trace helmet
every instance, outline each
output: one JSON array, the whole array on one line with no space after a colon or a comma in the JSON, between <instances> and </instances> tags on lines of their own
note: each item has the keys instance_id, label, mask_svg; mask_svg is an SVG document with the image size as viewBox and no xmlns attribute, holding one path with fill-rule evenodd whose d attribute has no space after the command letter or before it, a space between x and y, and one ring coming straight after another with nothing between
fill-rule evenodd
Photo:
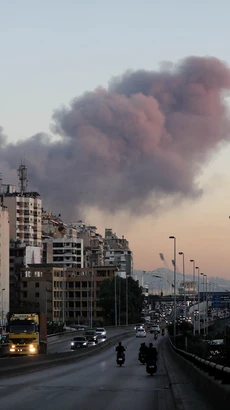
<instances>
[{"instance_id":1,"label":"helmet","mask_svg":"<svg viewBox=\"0 0 230 410\"><path fill-rule=\"evenodd\" d=\"M153 347L153 343L149 343L149 347Z\"/></svg>"},{"instance_id":2,"label":"helmet","mask_svg":"<svg viewBox=\"0 0 230 410\"><path fill-rule=\"evenodd\" d=\"M123 345L121 344L123 343L119 342L119 346Z\"/></svg>"}]
</instances>

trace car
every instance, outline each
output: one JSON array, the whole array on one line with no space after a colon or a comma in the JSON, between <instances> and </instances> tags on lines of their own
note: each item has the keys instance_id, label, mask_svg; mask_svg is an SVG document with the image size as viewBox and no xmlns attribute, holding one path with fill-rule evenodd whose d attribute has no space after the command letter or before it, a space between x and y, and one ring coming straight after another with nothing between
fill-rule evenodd
<instances>
[{"instance_id":1,"label":"car","mask_svg":"<svg viewBox=\"0 0 230 410\"><path fill-rule=\"evenodd\" d=\"M136 337L146 337L146 332L144 328L138 328L136 331Z\"/></svg>"},{"instance_id":2,"label":"car","mask_svg":"<svg viewBox=\"0 0 230 410\"><path fill-rule=\"evenodd\" d=\"M98 335L97 335L95 330L86 330L85 332L85 336L89 343L90 342L98 343Z\"/></svg>"},{"instance_id":3,"label":"car","mask_svg":"<svg viewBox=\"0 0 230 410\"><path fill-rule=\"evenodd\" d=\"M138 323L140 324L136 324L134 327L134 330L138 330L136 329L140 328L144 327L144 324L142 323Z\"/></svg>"},{"instance_id":4,"label":"car","mask_svg":"<svg viewBox=\"0 0 230 410\"><path fill-rule=\"evenodd\" d=\"M106 330L103 328L96 328L96 333L98 336L99 337L106 338L107 334Z\"/></svg>"},{"instance_id":5,"label":"car","mask_svg":"<svg viewBox=\"0 0 230 410\"><path fill-rule=\"evenodd\" d=\"M88 347L88 339L87 341L86 337L82 336L77 336L76 338L75 336L71 342L71 350L73 350L79 348Z\"/></svg>"},{"instance_id":6,"label":"car","mask_svg":"<svg viewBox=\"0 0 230 410\"><path fill-rule=\"evenodd\" d=\"M159 325L153 325L152 327L151 325L150 332L151 333L156 333L154 332L160 333L160 329Z\"/></svg>"}]
</instances>

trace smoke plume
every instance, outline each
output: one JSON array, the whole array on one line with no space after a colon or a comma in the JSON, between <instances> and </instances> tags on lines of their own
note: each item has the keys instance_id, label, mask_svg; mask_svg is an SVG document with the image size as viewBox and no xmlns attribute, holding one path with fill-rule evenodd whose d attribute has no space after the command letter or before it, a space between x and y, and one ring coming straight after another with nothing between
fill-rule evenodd
<instances>
[{"instance_id":1,"label":"smoke plume","mask_svg":"<svg viewBox=\"0 0 230 410\"><path fill-rule=\"evenodd\" d=\"M129 72L112 80L107 89L99 88L74 99L69 106L55 111L53 115L52 132L61 137L54 143L46 134L37 134L26 140L13 144L7 143L0 129L0 172L4 173L3 180L8 182L8 175L18 167L21 158L25 157L29 172L31 190L38 189L46 203L63 212L93 206L106 211L113 212L124 209L141 214L150 197L158 201L161 197L180 195L187 197L196 196L199 192L195 183L196 178L204 164L219 146L221 142L229 139L230 123L226 96L230 88L230 70L224 63L214 58L190 57L173 66L163 67L161 71L143 71Z\"/></svg>"}]
</instances>

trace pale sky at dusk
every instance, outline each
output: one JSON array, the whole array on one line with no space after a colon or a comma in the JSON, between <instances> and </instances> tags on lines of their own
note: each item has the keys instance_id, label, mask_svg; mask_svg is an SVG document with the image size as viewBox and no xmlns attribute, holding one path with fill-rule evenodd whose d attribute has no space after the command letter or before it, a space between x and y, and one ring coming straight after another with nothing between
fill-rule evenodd
<instances>
[{"instance_id":1,"label":"pale sky at dusk","mask_svg":"<svg viewBox=\"0 0 230 410\"><path fill-rule=\"evenodd\" d=\"M50 127L53 110L69 103L75 97L89 90L93 90L100 85L106 87L112 76L121 74L128 69L136 70L142 68L148 70L156 70L163 61L175 62L187 56L214 56L230 65L230 52L228 51L230 3L226 0L194 1L171 0L153 1L112 1L42 0L38 1L24 0L0 2L1 29L0 42L1 55L0 72L0 123L10 142L27 138L39 132L45 132L51 134ZM88 213L86 222L96 225L102 234L105 227L111 227L120 235L125 234L134 253L135 269L153 270L163 265L159 258L159 252L163 253L169 262L173 257L173 242L168 239L169 235L177 236L178 251L184 251L186 258L187 272L191 274L189 259L195 259L198 267L209 276L218 276L230 278L230 188L230 145L226 145L214 154L208 163L204 163L203 172L196 181L204 192L200 198L173 204L155 215L138 218L119 213L111 218L98 211L92 210ZM178 266L181 261L178 255Z\"/></svg>"}]
</instances>

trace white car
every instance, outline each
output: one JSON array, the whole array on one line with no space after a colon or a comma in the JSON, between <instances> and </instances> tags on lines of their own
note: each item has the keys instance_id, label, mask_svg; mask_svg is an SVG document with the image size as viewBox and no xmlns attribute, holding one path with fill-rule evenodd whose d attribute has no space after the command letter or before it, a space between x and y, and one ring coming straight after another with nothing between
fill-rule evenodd
<instances>
[{"instance_id":1,"label":"white car","mask_svg":"<svg viewBox=\"0 0 230 410\"><path fill-rule=\"evenodd\" d=\"M150 333L156 333L154 332L159 333L160 333L160 329L159 325L153 325L150 329Z\"/></svg>"},{"instance_id":2,"label":"white car","mask_svg":"<svg viewBox=\"0 0 230 410\"><path fill-rule=\"evenodd\" d=\"M136 337L146 337L146 332L144 328L138 328L136 331Z\"/></svg>"},{"instance_id":3,"label":"white car","mask_svg":"<svg viewBox=\"0 0 230 410\"><path fill-rule=\"evenodd\" d=\"M106 330L103 328L96 328L96 333L97 335L102 337L105 338L106 338L107 334Z\"/></svg>"}]
</instances>

